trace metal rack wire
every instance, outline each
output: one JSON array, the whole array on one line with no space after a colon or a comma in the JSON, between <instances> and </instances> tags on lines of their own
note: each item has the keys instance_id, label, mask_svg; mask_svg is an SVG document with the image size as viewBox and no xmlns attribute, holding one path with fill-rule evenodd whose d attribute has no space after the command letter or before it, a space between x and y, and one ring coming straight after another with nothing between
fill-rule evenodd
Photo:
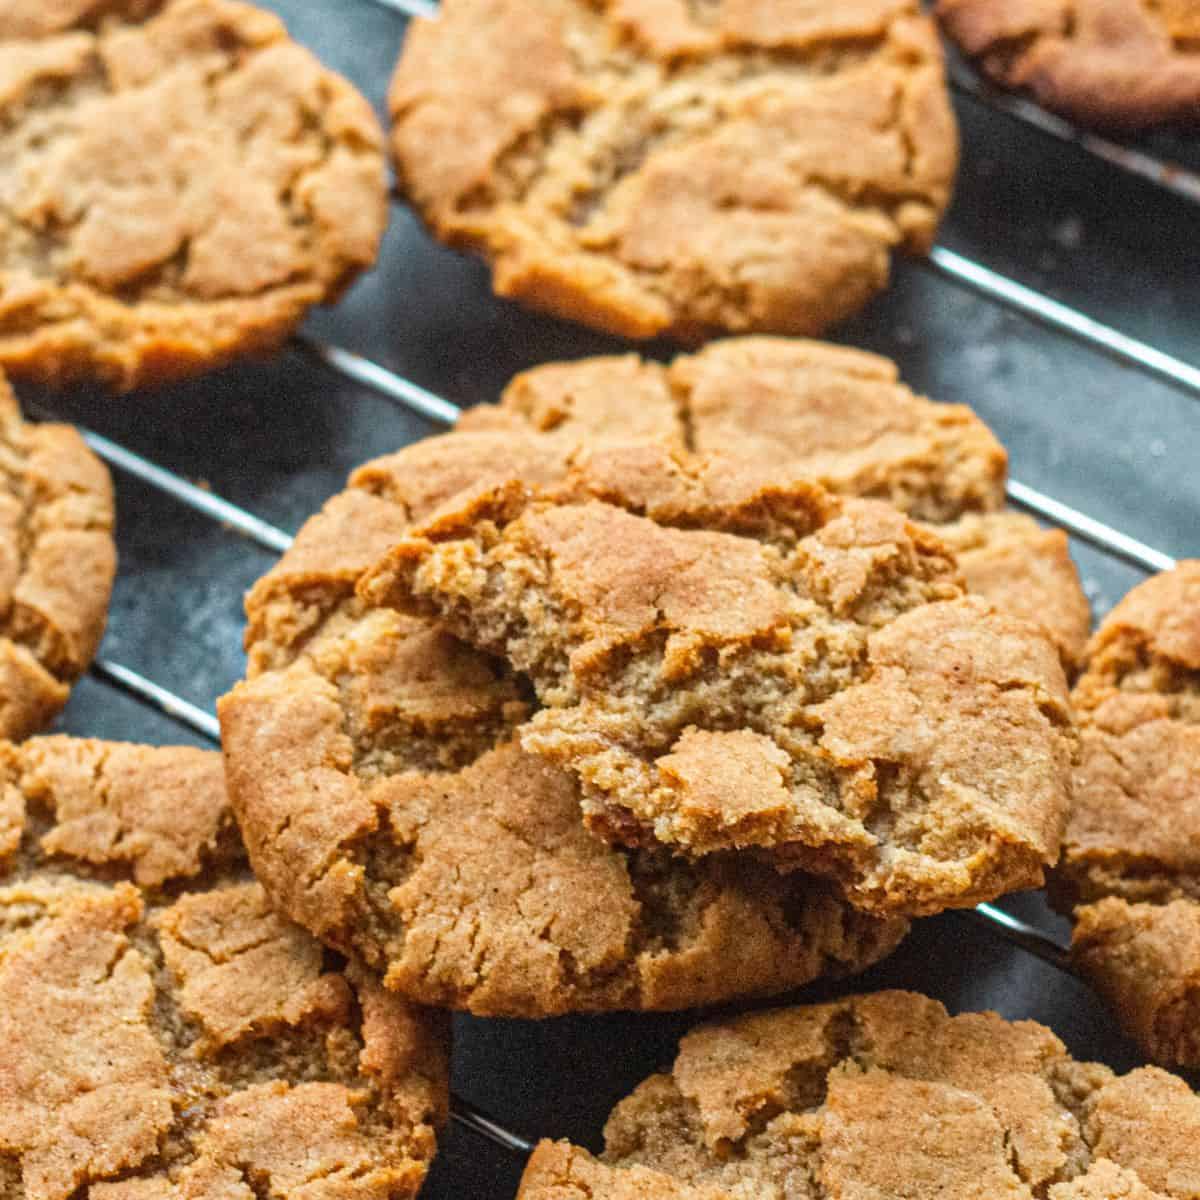
<instances>
[{"instance_id":1,"label":"metal rack wire","mask_svg":"<svg viewBox=\"0 0 1200 1200\"><path fill-rule=\"evenodd\" d=\"M1200 398L1200 369L944 246L935 247L926 265L931 272L1115 359ZM106 463L272 554L284 553L293 541L290 533L95 431L82 430L89 445ZM957 90L1064 142L1073 143L1107 163L1167 189L1192 202L1200 203L1200 178L1153 157L1077 129L1025 100L994 92L959 64L952 64L952 84ZM292 344L310 360L436 424L452 425L463 410L457 404L348 349L301 335ZM1009 501L1087 542L1104 553L1147 572L1167 570L1176 564L1171 556L1016 479L1008 484ZM163 714L216 745L220 741L216 716L125 665L102 656L91 666L92 677ZM967 915L982 928L1063 971L1071 971L1068 950L1052 936L995 905L984 904ZM451 1106L453 1120L510 1154L524 1156L533 1144L456 1095ZM436 16L436 6L426 0L371 0L375 5L409 16ZM60 420L44 407L27 406L34 417Z\"/></svg>"}]
</instances>

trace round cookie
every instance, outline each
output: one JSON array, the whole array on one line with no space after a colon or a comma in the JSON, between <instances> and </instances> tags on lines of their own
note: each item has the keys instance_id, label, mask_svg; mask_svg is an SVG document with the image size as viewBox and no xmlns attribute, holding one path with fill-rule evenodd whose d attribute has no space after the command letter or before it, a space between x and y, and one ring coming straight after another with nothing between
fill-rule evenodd
<instances>
[{"instance_id":1,"label":"round cookie","mask_svg":"<svg viewBox=\"0 0 1200 1200\"><path fill-rule=\"evenodd\" d=\"M1058 648L1066 669L1073 674L1090 632L1090 609L1063 531L1042 529L1030 518L1003 510L1008 456L986 425L967 406L935 403L916 395L899 381L897 367L888 359L838 346L804 340L757 337L725 340L664 366L631 355L540 366L515 377L499 403L467 410L457 428L464 430L530 429L576 439L647 437L693 451L718 453L767 468L789 468L840 494L885 499L915 519L929 524L954 550L970 589L1018 616L1042 624Z\"/></svg>"},{"instance_id":2,"label":"round cookie","mask_svg":"<svg viewBox=\"0 0 1200 1200\"><path fill-rule=\"evenodd\" d=\"M1081 758L1055 891L1059 904L1075 918L1072 952L1077 967L1110 1002L1147 1056L1168 1065L1200 1066L1200 562L1192 561L1136 587L1109 615L1090 644L1085 669L1072 694L1081 729Z\"/></svg>"},{"instance_id":3,"label":"round cookie","mask_svg":"<svg viewBox=\"0 0 1200 1200\"><path fill-rule=\"evenodd\" d=\"M32 1200L174 1200L240 1200L291 1197L344 1200L415 1197L434 1151L434 1132L448 1105L446 1030L441 1019L406 1006L358 967L341 964L304 931L275 914L248 870L227 804L220 755L183 748L164 749L55 737L0 749L0 1194Z\"/></svg>"},{"instance_id":4,"label":"round cookie","mask_svg":"<svg viewBox=\"0 0 1200 1200\"><path fill-rule=\"evenodd\" d=\"M542 1142L530 1160L517 1200L771 1200L899 1196L922 1200L952 1196L1008 1197L1012 1200L1191 1200L1200 1168L1200 1099L1183 1080L1151 1067L1119 1077L1103 1065L1075 1062L1049 1029L1029 1021L1008 1023L991 1012L950 1017L939 1003L911 993L885 992L826 1005L758 1013L699 1028L685 1037L671 1071L651 1077L616 1107L605 1129L606 1150L601 1160L567 1143Z\"/></svg>"},{"instance_id":5,"label":"round cookie","mask_svg":"<svg viewBox=\"0 0 1200 1200\"><path fill-rule=\"evenodd\" d=\"M445 0L436 19L413 21L391 89L392 144L402 186L436 235L453 246L475 250L490 260L496 293L621 336L695 341L722 330L815 333L857 311L887 284L892 248L927 253L949 198L957 163L957 134L945 86L941 49L932 23L915 0L857 0L854 4L781 6L776 0L720 0L716 3L561 0Z\"/></svg>"},{"instance_id":6,"label":"round cookie","mask_svg":"<svg viewBox=\"0 0 1200 1200\"><path fill-rule=\"evenodd\" d=\"M1042 883L1043 868L1055 861L1068 801L1074 734L1063 672L1055 649L1040 630L964 595L955 562L941 542L886 504L832 496L813 483L727 459L677 455L653 443L597 446L578 452L563 484L538 489L521 480L469 493L442 507L385 555L357 586L364 600L425 618L511 666L531 682L542 707L520 730L521 745L578 778L588 825L613 843L663 847L686 856L752 849L783 869L802 869L833 878L856 906L881 915L924 915Z\"/></svg>"},{"instance_id":7,"label":"round cookie","mask_svg":"<svg viewBox=\"0 0 1200 1200\"><path fill-rule=\"evenodd\" d=\"M572 778L519 751L513 737L532 709L529 690L498 662L415 619L370 604L356 594L358 580L411 526L454 498L519 472L529 483L563 481L576 449L562 440L508 431L438 436L367 466L303 528L292 549L253 589L247 602L249 678L220 702L230 793L258 876L281 908L327 942L360 955L397 991L417 1001L489 1015L535 1017L580 1010L681 1008L785 991L822 975L858 971L888 953L906 932L906 922L858 913L819 881L797 872L785 879L763 863L723 854L692 864L659 852L612 849L586 831Z\"/></svg>"},{"instance_id":8,"label":"round cookie","mask_svg":"<svg viewBox=\"0 0 1200 1200\"><path fill-rule=\"evenodd\" d=\"M1190 0L1023 0L938 0L936 10L948 35L996 81L1006 87L1027 89L1040 104L1083 124L1136 131L1171 122L1194 126L1200 121L1200 6Z\"/></svg>"},{"instance_id":9,"label":"round cookie","mask_svg":"<svg viewBox=\"0 0 1200 1200\"><path fill-rule=\"evenodd\" d=\"M120 391L197 373L249 352L275 347L296 327L311 306L333 300L376 256L387 215L383 135L365 99L290 39L277 16L234 0L5 0L0 18L0 368L52 385L98 379Z\"/></svg>"},{"instance_id":10,"label":"round cookie","mask_svg":"<svg viewBox=\"0 0 1200 1200\"><path fill-rule=\"evenodd\" d=\"M66 703L71 684L89 665L102 638L116 567L116 553L112 533L114 513L112 486L108 472L72 427L48 424L26 425L6 381L0 374L0 739L20 739L46 726Z\"/></svg>"}]
</instances>

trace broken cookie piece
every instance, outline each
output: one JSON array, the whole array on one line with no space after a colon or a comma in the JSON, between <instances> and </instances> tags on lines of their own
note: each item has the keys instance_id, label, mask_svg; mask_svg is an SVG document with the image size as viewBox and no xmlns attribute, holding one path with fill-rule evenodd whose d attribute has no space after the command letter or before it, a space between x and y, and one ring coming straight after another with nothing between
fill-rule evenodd
<instances>
[{"instance_id":1,"label":"broken cookie piece","mask_svg":"<svg viewBox=\"0 0 1200 1200\"><path fill-rule=\"evenodd\" d=\"M618 844L665 847L690 856L752 849L782 869L801 868L836 879L854 904L874 913L913 915L976 902L1037 883L1056 854L1066 807L1074 738L1062 670L1052 644L1037 629L964 595L954 557L936 538L883 503L838 498L784 473L771 483L757 467L644 446L603 445L577 455L565 480L541 491L516 482L456 497L389 552L357 586L362 600L429 619L529 678L542 707L518 733L524 748L570 771L579 781L589 827Z\"/></svg>"},{"instance_id":2,"label":"broken cookie piece","mask_svg":"<svg viewBox=\"0 0 1200 1200\"><path fill-rule=\"evenodd\" d=\"M86 1194L98 1200L306 1196L318 1200L415 1198L425 1175L448 1103L447 1031L439 1018L403 1004L358 967L329 955L310 935L274 911L249 871L226 799L219 754L51 737L0 748L0 1177L26 1200L66 1200Z\"/></svg>"},{"instance_id":3,"label":"broken cookie piece","mask_svg":"<svg viewBox=\"0 0 1200 1200\"><path fill-rule=\"evenodd\" d=\"M723 330L814 334L858 311L888 283L892 249L925 254L948 202L957 165L957 138L936 30L916 0L858 0L852 5L779 5L777 0L636 4L623 0L445 0L436 17L412 22L391 88L392 144L401 185L439 239L489 259L496 293L624 337L698 340Z\"/></svg>"},{"instance_id":4,"label":"broken cookie piece","mask_svg":"<svg viewBox=\"0 0 1200 1200\"><path fill-rule=\"evenodd\" d=\"M1085 669L1072 694L1080 725L1081 753L1061 863L1053 882L1058 903L1076 919L1072 952L1079 969L1118 1011L1124 1025L1150 1057L1167 1065L1200 1066L1200 562L1190 561L1135 588L1105 620L1089 646Z\"/></svg>"},{"instance_id":5,"label":"broken cookie piece","mask_svg":"<svg viewBox=\"0 0 1200 1200\"><path fill-rule=\"evenodd\" d=\"M850 1198L900 1195L920 1200L952 1196L1010 1197L1014 1200L1190 1200L1200 1173L1200 1099L1183 1080L1151 1067L1119 1077L1103 1065L1073 1061L1051 1031L1031 1021L1007 1022L991 1012L950 1017L940 1004L913 993L885 992L819 1006L762 1012L702 1027L684 1037L672 1070L649 1078L616 1107L605 1129L606 1152L599 1159L567 1143L544 1142L534 1151L517 1200L792 1200L796 1197Z\"/></svg>"}]
</instances>

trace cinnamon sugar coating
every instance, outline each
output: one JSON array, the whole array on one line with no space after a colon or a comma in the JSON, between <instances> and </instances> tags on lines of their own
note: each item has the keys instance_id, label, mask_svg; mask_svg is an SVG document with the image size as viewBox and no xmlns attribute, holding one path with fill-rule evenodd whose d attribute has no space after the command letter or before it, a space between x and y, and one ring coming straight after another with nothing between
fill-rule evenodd
<instances>
[{"instance_id":1,"label":"cinnamon sugar coating","mask_svg":"<svg viewBox=\"0 0 1200 1200\"><path fill-rule=\"evenodd\" d=\"M1051 1031L1030 1021L1008 1023L991 1012L950 1017L938 1003L911 993L885 992L826 1005L758 1013L699 1028L684 1038L672 1070L650 1078L616 1107L605 1129L606 1151L600 1160L566 1143L542 1142L529 1162L518 1200L743 1200L850 1200L857 1197L901 1195L920 1200L966 1195L1057 1200L1184 1200L1194 1194L1200 1172L1200 1100L1182 1080L1151 1067L1119 1077L1104 1066L1073 1061Z\"/></svg>"},{"instance_id":2,"label":"cinnamon sugar coating","mask_svg":"<svg viewBox=\"0 0 1200 1200\"><path fill-rule=\"evenodd\" d=\"M856 905L879 914L925 914L1038 883L1058 850L1074 742L1062 669L1051 643L1035 628L964 595L954 559L939 541L883 503L837 498L785 472L773 479L756 464L675 454L659 445L599 444L579 452L561 485L539 488L516 482L464 494L447 503L382 558L357 587L364 602L428 618L530 679L542 707L520 731L521 745L577 776L589 827L613 842L696 855L754 849L779 866L832 876Z\"/></svg>"},{"instance_id":3,"label":"cinnamon sugar coating","mask_svg":"<svg viewBox=\"0 0 1200 1200\"><path fill-rule=\"evenodd\" d=\"M236 0L6 0L0 23L0 367L51 385L97 379L121 391L195 373L282 342L313 305L332 300L375 258L387 217L382 134L365 98L291 40L275 15Z\"/></svg>"},{"instance_id":4,"label":"cinnamon sugar coating","mask_svg":"<svg viewBox=\"0 0 1200 1200\"><path fill-rule=\"evenodd\" d=\"M402 185L439 239L482 253L492 264L495 291L554 314L634 339L666 335L690 342L721 330L815 333L858 310L887 283L891 250L926 253L949 197L957 162L957 139L936 32L916 0L856 0L854 4L781 6L771 0L730 0L700 5L668 0L649 5L620 0L448 0L435 19L413 21L391 89L392 144Z\"/></svg>"},{"instance_id":5,"label":"cinnamon sugar coating","mask_svg":"<svg viewBox=\"0 0 1200 1200\"><path fill-rule=\"evenodd\" d=\"M0 1152L0 1186L11 1200L160 1200L306 1196L318 1200L415 1198L434 1150L434 1131L445 1115L448 1088L445 1031L439 1019L403 1005L356 966L335 962L309 934L276 914L248 870L227 803L220 755L183 748L164 749L56 737L0 745Z\"/></svg>"}]
</instances>

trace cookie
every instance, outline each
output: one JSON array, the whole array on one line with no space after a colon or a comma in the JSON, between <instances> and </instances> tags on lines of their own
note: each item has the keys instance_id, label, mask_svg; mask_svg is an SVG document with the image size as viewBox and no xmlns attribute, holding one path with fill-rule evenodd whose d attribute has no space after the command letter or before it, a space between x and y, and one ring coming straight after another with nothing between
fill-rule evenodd
<instances>
[{"instance_id":1,"label":"cookie","mask_svg":"<svg viewBox=\"0 0 1200 1200\"><path fill-rule=\"evenodd\" d=\"M7 383L0 374L0 739L19 739L46 726L66 703L71 685L90 663L102 638L116 567L116 552L112 534L114 515L112 484L107 471L72 427L48 424L26 425Z\"/></svg>"},{"instance_id":2,"label":"cookie","mask_svg":"<svg viewBox=\"0 0 1200 1200\"><path fill-rule=\"evenodd\" d=\"M1100 1064L1075 1062L1051 1031L1031 1021L1009 1022L990 1012L950 1017L939 1003L911 993L885 992L824 1005L758 1013L699 1028L685 1037L671 1071L649 1078L615 1108L605 1130L606 1151L600 1160L566 1143L543 1142L533 1154L517 1200L706 1200L882 1197L980 1196L1059 1200L1186 1200L1194 1195L1200 1171L1200 1099L1183 1080L1152 1067L1119 1076Z\"/></svg>"},{"instance_id":3,"label":"cookie","mask_svg":"<svg viewBox=\"0 0 1200 1200\"><path fill-rule=\"evenodd\" d=\"M434 1131L448 1103L446 1032L440 1019L408 1007L356 967L339 962L300 928L275 914L248 870L228 806L219 754L54 737L0 746L0 1120L0 1194L32 1200L147 1200L304 1196L320 1200L416 1196L434 1149Z\"/></svg>"},{"instance_id":4,"label":"cookie","mask_svg":"<svg viewBox=\"0 0 1200 1200\"><path fill-rule=\"evenodd\" d=\"M1005 87L1027 89L1040 104L1083 124L1135 132L1170 122L1195 126L1200 120L1200 10L1194 0L1071 0L1028 0L1017 5L1000 0L938 0L936 10L947 33L988 75Z\"/></svg>"},{"instance_id":5,"label":"cookie","mask_svg":"<svg viewBox=\"0 0 1200 1200\"><path fill-rule=\"evenodd\" d=\"M289 38L280 20L266 11L232 0L7 0L0 16L0 367L50 385L99 380L120 391L190 375L280 344L315 304L332 301L376 256L387 215L383 134L366 100Z\"/></svg>"},{"instance_id":6,"label":"cookie","mask_svg":"<svg viewBox=\"0 0 1200 1200\"><path fill-rule=\"evenodd\" d=\"M388 987L416 1001L492 1016L538 1017L581 1010L674 1009L788 990L821 975L854 972L885 956L903 936L907 923L856 912L822 882L797 872L783 879L762 863L723 854L693 864L657 851L612 849L585 831L575 780L520 750L515 739L534 706L528 687L502 664L413 618L371 605L355 593L359 578L411 525L468 491L520 469L530 482L563 480L573 451L552 437L506 433L451 434L416 444L356 472L349 487L303 527L292 549L253 589L247 601L249 676L219 706L231 796L258 876L280 908L331 945L353 952L383 976Z\"/></svg>"},{"instance_id":7,"label":"cookie","mask_svg":"<svg viewBox=\"0 0 1200 1200\"><path fill-rule=\"evenodd\" d=\"M506 663L531 682L542 707L520 731L521 745L577 777L588 826L616 844L665 847L688 856L753 849L782 869L799 868L833 878L857 907L882 915L931 913L1040 883L1043 867L1057 858L1074 742L1065 681L1056 651L1041 631L964 594L954 559L940 541L882 502L838 498L785 472L772 481L759 466L672 452L647 443L596 446L578 453L566 481L551 488L514 482L461 495L413 529L357 585L363 600L426 619Z\"/></svg>"},{"instance_id":8,"label":"cookie","mask_svg":"<svg viewBox=\"0 0 1200 1200\"><path fill-rule=\"evenodd\" d=\"M1090 632L1090 610L1064 533L1040 529L1031 519L1003 511L1008 456L986 425L965 405L937 404L914 394L899 381L896 365L886 358L812 341L760 337L723 340L692 356L679 356L668 368L632 355L541 366L515 377L498 405L482 405L467 412L458 425L463 430L533 429L571 439L654 438L676 447L730 456L768 468L790 468L841 494L885 499L916 519L929 524L954 548L970 589L1025 619L1041 622L1054 641L1069 672L1074 670Z\"/></svg>"},{"instance_id":9,"label":"cookie","mask_svg":"<svg viewBox=\"0 0 1200 1200\"><path fill-rule=\"evenodd\" d=\"M957 138L936 31L915 0L861 0L849 6L780 6L770 0L730 0L700 5L674 0L647 5L621 0L446 0L437 18L412 22L390 93L392 144L401 185L438 238L489 259L496 293L550 313L632 339L663 335L690 342L723 330L812 334L854 313L887 284L892 248L927 253L950 194L957 163Z\"/></svg>"},{"instance_id":10,"label":"cookie","mask_svg":"<svg viewBox=\"0 0 1200 1200\"><path fill-rule=\"evenodd\" d=\"M1133 590L1106 619L1090 645L1085 670L1072 693L1081 728L1081 757L1060 867L1054 880L1056 900L1075 917L1072 953L1077 967L1112 1005L1148 1057L1169 1065L1200 1066L1200 562L1184 562L1174 571L1156 576Z\"/></svg>"}]
</instances>

